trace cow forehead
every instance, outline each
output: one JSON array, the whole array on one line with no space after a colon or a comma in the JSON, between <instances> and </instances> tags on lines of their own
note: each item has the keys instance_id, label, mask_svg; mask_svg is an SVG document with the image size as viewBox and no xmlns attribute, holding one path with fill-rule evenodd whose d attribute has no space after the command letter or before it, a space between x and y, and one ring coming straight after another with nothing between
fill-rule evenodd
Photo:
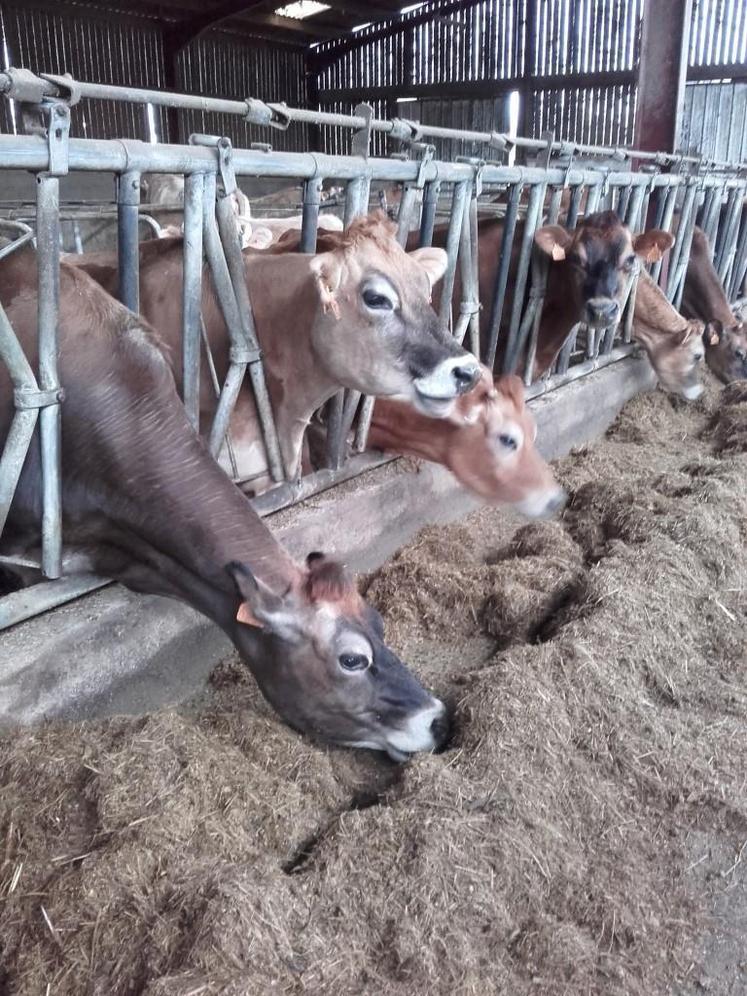
<instances>
[{"instance_id":1,"label":"cow forehead","mask_svg":"<svg viewBox=\"0 0 747 996\"><path fill-rule=\"evenodd\" d=\"M575 231L574 248L584 253L589 262L597 262L603 260L616 263L624 255L629 254L632 250L632 240L631 235L627 227L621 224L603 229L589 226L582 226Z\"/></svg>"}]
</instances>

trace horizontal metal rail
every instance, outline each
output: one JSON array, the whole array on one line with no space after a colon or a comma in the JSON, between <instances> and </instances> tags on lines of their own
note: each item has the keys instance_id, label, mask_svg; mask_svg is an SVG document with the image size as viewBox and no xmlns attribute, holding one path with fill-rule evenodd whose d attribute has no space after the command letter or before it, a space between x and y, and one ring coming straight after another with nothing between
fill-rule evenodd
<instances>
[{"instance_id":1,"label":"horizontal metal rail","mask_svg":"<svg viewBox=\"0 0 747 996\"><path fill-rule=\"evenodd\" d=\"M76 103L81 99L89 99L150 105L189 111L211 112L242 117L248 123L284 130L292 123L303 123L382 133L402 142L414 142L434 138L484 144L501 151L515 147L537 152L548 151L570 156L581 155L598 156L622 162L636 160L663 166L686 164L690 166L747 171L747 164L711 161L705 163L700 156L676 153L656 153L644 150L518 137L504 133L442 127L399 118L376 119L357 114L346 114L289 107L283 103L268 103L252 97L236 100L78 81L69 76L35 75L26 70L10 68L0 74L0 93L13 100L36 102L51 98Z\"/></svg>"}]
</instances>

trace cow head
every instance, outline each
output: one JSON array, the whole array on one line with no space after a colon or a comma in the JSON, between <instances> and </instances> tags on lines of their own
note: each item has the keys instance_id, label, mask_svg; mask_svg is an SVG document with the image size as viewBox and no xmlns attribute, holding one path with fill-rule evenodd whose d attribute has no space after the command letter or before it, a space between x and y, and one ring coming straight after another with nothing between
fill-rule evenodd
<instances>
[{"instance_id":1,"label":"cow head","mask_svg":"<svg viewBox=\"0 0 747 996\"><path fill-rule=\"evenodd\" d=\"M457 397L472 388L479 374L479 364L452 336L430 306L432 288L446 270L446 252L437 248L421 248L407 254L394 238L395 227L380 214L357 220L342 235L325 234L325 247L334 246L312 258L309 263L319 293L319 308L312 331L312 341L318 360L336 382L371 395L395 397L413 404L422 413L441 418L448 415Z\"/></svg>"},{"instance_id":2,"label":"cow head","mask_svg":"<svg viewBox=\"0 0 747 996\"><path fill-rule=\"evenodd\" d=\"M494 382L490 372L483 366L480 380L473 391L459 399L449 422L458 428L452 430L447 449L446 464L462 485L489 503L511 503L522 513L531 517L544 517L557 511L565 504L566 494L554 479L552 472L535 447L536 422L524 403L524 391L521 379L514 375L504 376Z\"/></svg>"},{"instance_id":3,"label":"cow head","mask_svg":"<svg viewBox=\"0 0 747 996\"><path fill-rule=\"evenodd\" d=\"M706 363L717 378L726 384L736 380L747 379L747 333L742 323L740 323L726 329L720 321L712 321L706 324L703 336Z\"/></svg>"},{"instance_id":4,"label":"cow head","mask_svg":"<svg viewBox=\"0 0 747 996\"><path fill-rule=\"evenodd\" d=\"M282 596L272 592L243 564L228 565L239 597L235 640L248 662L265 698L290 727L336 744L386 751L394 760L403 761L409 754L441 747L449 731L444 704L427 692L385 643L381 616L360 597L352 578L341 565L319 554L310 554L305 570Z\"/></svg>"},{"instance_id":5,"label":"cow head","mask_svg":"<svg viewBox=\"0 0 747 996\"><path fill-rule=\"evenodd\" d=\"M605 328L619 323L623 303L629 282L640 261L650 263L660 259L673 243L673 236L666 231L652 230L634 237L614 212L608 211L587 216L573 232L556 225L546 226L535 232L535 243L554 263L564 265L568 280L568 293L573 295L578 311L578 320L594 328Z\"/></svg>"}]
</instances>

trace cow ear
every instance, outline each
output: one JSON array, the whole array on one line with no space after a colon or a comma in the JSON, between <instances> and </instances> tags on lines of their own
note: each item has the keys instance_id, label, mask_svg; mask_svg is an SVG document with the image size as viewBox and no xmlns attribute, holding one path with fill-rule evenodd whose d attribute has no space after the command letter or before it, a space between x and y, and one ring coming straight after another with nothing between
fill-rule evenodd
<instances>
[{"instance_id":1,"label":"cow ear","mask_svg":"<svg viewBox=\"0 0 747 996\"><path fill-rule=\"evenodd\" d=\"M428 277L431 289L435 288L434 287L443 276L446 270L448 259L447 253L443 249L435 247L423 247L409 252L409 256L424 268Z\"/></svg>"},{"instance_id":2,"label":"cow ear","mask_svg":"<svg viewBox=\"0 0 747 996\"><path fill-rule=\"evenodd\" d=\"M298 634L299 628L294 619L292 607L286 603L286 599L274 593L256 577L247 565L239 562L232 562L227 565L226 570L232 578L241 602L237 611L236 620L243 624L275 633L288 641Z\"/></svg>"},{"instance_id":3,"label":"cow ear","mask_svg":"<svg viewBox=\"0 0 747 996\"><path fill-rule=\"evenodd\" d=\"M705 324L703 335L703 340L706 346L716 347L721 343L724 333L724 328L722 322L715 320L711 320Z\"/></svg>"},{"instance_id":4,"label":"cow ear","mask_svg":"<svg viewBox=\"0 0 747 996\"><path fill-rule=\"evenodd\" d=\"M310 267L318 289L324 314L331 310L336 319L340 319L340 311L336 298L336 294L342 281L343 265L341 254L334 252L326 252L312 257L309 262Z\"/></svg>"},{"instance_id":5,"label":"cow ear","mask_svg":"<svg viewBox=\"0 0 747 996\"><path fill-rule=\"evenodd\" d=\"M671 233L660 230L650 230L635 237L633 244L634 252L647 263L658 262L674 243L674 237Z\"/></svg>"},{"instance_id":6,"label":"cow ear","mask_svg":"<svg viewBox=\"0 0 747 996\"><path fill-rule=\"evenodd\" d=\"M540 250L549 256L555 261L561 261L565 259L567 250L571 243L572 237L568 231L560 226L550 225L538 229L535 233L534 238L535 243Z\"/></svg>"},{"instance_id":7,"label":"cow ear","mask_svg":"<svg viewBox=\"0 0 747 996\"><path fill-rule=\"evenodd\" d=\"M524 407L524 386L521 378L513 374L508 374L500 377L496 383L496 387L498 391L511 400L519 412L523 411Z\"/></svg>"}]
</instances>

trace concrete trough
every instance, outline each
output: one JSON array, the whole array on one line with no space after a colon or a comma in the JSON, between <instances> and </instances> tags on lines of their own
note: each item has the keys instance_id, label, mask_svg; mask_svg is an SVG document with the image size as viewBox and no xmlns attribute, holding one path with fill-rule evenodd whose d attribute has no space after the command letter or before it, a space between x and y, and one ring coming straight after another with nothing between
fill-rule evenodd
<instances>
[{"instance_id":1,"label":"concrete trough","mask_svg":"<svg viewBox=\"0 0 747 996\"><path fill-rule=\"evenodd\" d=\"M80 719L119 713L139 713L179 703L201 691L212 668L231 651L231 643L216 626L187 606L163 597L136 595L115 584L0 633L0 729L50 718ZM343 559L354 571L373 571L426 524L459 519L478 506L443 467L402 459L380 467L270 517L270 524L281 542L298 558L317 548ZM654 387L654 377L645 357L623 359L531 402L537 420L540 449L547 458L557 458L603 434L622 407L635 394Z\"/></svg>"}]
</instances>

